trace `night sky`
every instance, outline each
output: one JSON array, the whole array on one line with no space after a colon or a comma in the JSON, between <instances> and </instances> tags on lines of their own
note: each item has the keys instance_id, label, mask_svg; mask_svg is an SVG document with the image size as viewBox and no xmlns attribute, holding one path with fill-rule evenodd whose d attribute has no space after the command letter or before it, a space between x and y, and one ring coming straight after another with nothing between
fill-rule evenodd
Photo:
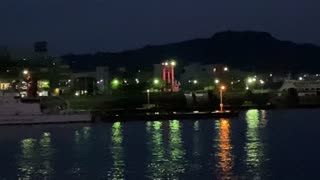
<instances>
[{"instance_id":1,"label":"night sky","mask_svg":"<svg viewBox=\"0 0 320 180\"><path fill-rule=\"evenodd\" d=\"M320 0L315 0L0 0L0 45L18 48L32 47L32 42L45 40L49 42L49 50L51 54L59 55L65 53L84 53L100 51L118 51L140 47L150 44L161 44L186 40L196 38L204 38L212 36L215 32L227 30L254 30L270 32L279 39L320 44Z\"/></svg>"}]
</instances>

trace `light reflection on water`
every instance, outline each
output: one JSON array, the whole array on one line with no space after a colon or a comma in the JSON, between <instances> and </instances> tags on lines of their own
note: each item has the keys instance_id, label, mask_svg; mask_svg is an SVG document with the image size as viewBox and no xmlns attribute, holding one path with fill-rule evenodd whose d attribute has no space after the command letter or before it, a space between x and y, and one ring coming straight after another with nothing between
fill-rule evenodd
<instances>
[{"instance_id":1,"label":"light reflection on water","mask_svg":"<svg viewBox=\"0 0 320 180\"><path fill-rule=\"evenodd\" d=\"M147 172L150 173L149 178L154 179L177 179L185 170L186 161L185 158L185 150L183 146L183 143L181 135L181 126L179 120L174 120L168 121L163 122L157 121L152 122L151 124L147 123L147 134L149 138L148 148L150 155L149 157L151 158L147 164ZM164 140L164 137L168 137L168 139ZM165 131L167 130L168 125L169 127L169 131ZM152 123L152 127L150 127ZM165 135L162 133L166 133Z\"/></svg>"},{"instance_id":2,"label":"light reflection on water","mask_svg":"<svg viewBox=\"0 0 320 180\"><path fill-rule=\"evenodd\" d=\"M77 159L84 159L88 164L88 160L83 158L83 157L88 155L90 146L89 147L90 142L90 138L91 132L92 130L90 126L86 126L74 131L74 138L73 147L72 147L74 152L72 155L75 160L72 165L71 172L75 177L80 177L86 175L88 172L87 166L84 164L83 164L76 160Z\"/></svg>"},{"instance_id":3,"label":"light reflection on water","mask_svg":"<svg viewBox=\"0 0 320 180\"><path fill-rule=\"evenodd\" d=\"M0 140L0 146L12 149L12 153L8 152L6 156L12 156L15 161L11 167L16 169L6 169L9 162L0 162L0 167L5 171L11 172L4 175L0 173L0 179L60 179L64 176L68 179L127 179L131 177L139 179L143 177L150 179L188 179L196 175L201 179L261 179L272 176L271 164L273 157L271 153L277 153L271 143L284 133L291 133L285 131L286 124L276 121L278 126L282 125L284 130L276 136L270 136L274 132L270 128L270 123L275 122L269 117L272 112L263 110L247 110L238 118L210 120L186 120L121 122L87 125L70 125L43 127L39 125L35 128L27 126L19 128L19 137L11 132L6 132L5 136L11 136L10 144ZM0 150L0 156L6 151ZM298 137L302 139L303 134ZM132 164L138 166L133 168ZM28 132L32 131L32 136ZM318 131L313 130L314 134ZM59 169L60 165L64 167ZM134 163L131 161L139 161Z\"/></svg>"},{"instance_id":4,"label":"light reflection on water","mask_svg":"<svg viewBox=\"0 0 320 180\"><path fill-rule=\"evenodd\" d=\"M21 179L32 179L35 177L40 177L43 179L50 179L54 174L53 164L53 160L54 150L51 144L51 134L48 132L44 132L40 139L38 140L30 138L24 139L21 142L21 153L18 164L19 164L17 176Z\"/></svg>"},{"instance_id":5,"label":"light reflection on water","mask_svg":"<svg viewBox=\"0 0 320 180\"><path fill-rule=\"evenodd\" d=\"M216 165L217 167L217 177L220 179L230 179L232 176L233 157L232 156L232 147L230 141L230 124L229 119L221 119L215 123L216 127L217 128L215 128L218 132L217 136L214 142L219 144L214 146L216 146L218 150L215 156L219 159Z\"/></svg>"},{"instance_id":6,"label":"light reflection on water","mask_svg":"<svg viewBox=\"0 0 320 180\"><path fill-rule=\"evenodd\" d=\"M125 163L123 158L124 154L123 149L123 137L122 126L121 122L114 122L112 126L111 141L112 145L110 150L111 152L113 162L112 169L111 167L109 174L111 179L124 179L124 171Z\"/></svg>"},{"instance_id":7,"label":"light reflection on water","mask_svg":"<svg viewBox=\"0 0 320 180\"><path fill-rule=\"evenodd\" d=\"M261 139L260 138L260 132L259 132L261 128L265 128L267 124L266 113L263 109L262 111L256 110L248 110L246 113L247 130L246 135L246 142L245 146L246 156L246 163L248 171L252 173L253 176L257 178L261 178L261 173L263 170L261 166L262 165L262 161L267 160L264 156L265 156L264 151L264 145Z\"/></svg>"}]
</instances>

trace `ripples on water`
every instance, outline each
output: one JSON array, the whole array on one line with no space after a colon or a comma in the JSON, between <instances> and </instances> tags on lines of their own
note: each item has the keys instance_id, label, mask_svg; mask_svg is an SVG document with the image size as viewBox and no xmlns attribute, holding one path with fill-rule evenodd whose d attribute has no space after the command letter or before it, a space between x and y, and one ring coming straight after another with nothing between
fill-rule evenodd
<instances>
[{"instance_id":1,"label":"ripples on water","mask_svg":"<svg viewBox=\"0 0 320 180\"><path fill-rule=\"evenodd\" d=\"M237 119L201 120L181 120L138 122L129 122L123 123L119 122L102 124L33 126L13 127L1 127L2 136L0 140L1 149L0 154L1 160L0 165L1 169L0 178L21 179L213 179L267 179L279 175L279 171L271 169L273 164L276 168L282 157L275 151L278 141L275 135L279 135L280 126L287 127L276 122L276 129L269 126L270 114L281 117L273 118L278 120L284 118L281 113L272 113L262 110L250 110L245 112ZM285 146L278 146L280 152L284 151ZM273 155L276 163L272 164Z\"/></svg>"}]
</instances>

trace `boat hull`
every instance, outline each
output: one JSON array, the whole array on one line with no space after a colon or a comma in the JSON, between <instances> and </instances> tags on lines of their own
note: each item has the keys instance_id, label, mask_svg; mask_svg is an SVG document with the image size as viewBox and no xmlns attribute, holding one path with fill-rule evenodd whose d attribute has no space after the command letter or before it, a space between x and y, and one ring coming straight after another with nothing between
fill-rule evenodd
<instances>
[{"instance_id":1,"label":"boat hull","mask_svg":"<svg viewBox=\"0 0 320 180\"><path fill-rule=\"evenodd\" d=\"M67 114L47 115L25 115L21 116L21 115L12 116L8 115L4 115L0 116L0 125L14 125L43 124L67 123L78 123L83 122L83 123L92 121L91 114L89 113L85 113L81 114Z\"/></svg>"}]
</instances>

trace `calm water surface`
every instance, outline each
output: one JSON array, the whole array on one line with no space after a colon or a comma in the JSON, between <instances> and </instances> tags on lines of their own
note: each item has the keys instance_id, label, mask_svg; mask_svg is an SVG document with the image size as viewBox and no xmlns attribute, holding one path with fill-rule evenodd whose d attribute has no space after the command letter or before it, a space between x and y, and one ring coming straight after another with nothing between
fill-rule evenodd
<instances>
[{"instance_id":1,"label":"calm water surface","mask_svg":"<svg viewBox=\"0 0 320 180\"><path fill-rule=\"evenodd\" d=\"M81 124L33 126L0 127L0 179L200 179L320 179L320 173L320 109L310 110L279 110L275 111L251 110L243 112L239 118L203 120L182 120L139 122L120 122L100 124Z\"/></svg>"}]
</instances>

